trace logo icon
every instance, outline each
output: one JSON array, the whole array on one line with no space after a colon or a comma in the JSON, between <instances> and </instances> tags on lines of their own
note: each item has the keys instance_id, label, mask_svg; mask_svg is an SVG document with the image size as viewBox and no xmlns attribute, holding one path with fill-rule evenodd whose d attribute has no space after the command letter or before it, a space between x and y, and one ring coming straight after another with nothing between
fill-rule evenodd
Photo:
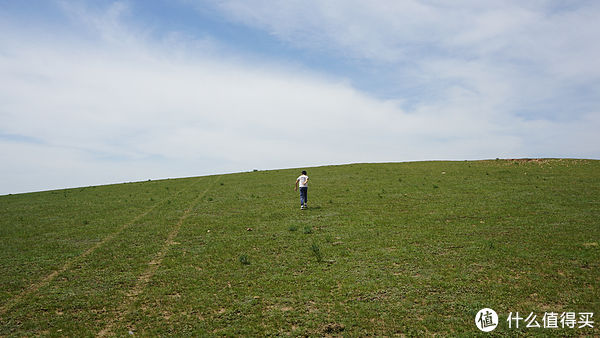
<instances>
[{"instance_id":1,"label":"logo icon","mask_svg":"<svg viewBox=\"0 0 600 338\"><path fill-rule=\"evenodd\" d=\"M497 313L493 310L489 308L484 308L479 311L475 317L475 324L480 330L484 332L488 332L493 331L497 327L498 323L498 317Z\"/></svg>"}]
</instances>

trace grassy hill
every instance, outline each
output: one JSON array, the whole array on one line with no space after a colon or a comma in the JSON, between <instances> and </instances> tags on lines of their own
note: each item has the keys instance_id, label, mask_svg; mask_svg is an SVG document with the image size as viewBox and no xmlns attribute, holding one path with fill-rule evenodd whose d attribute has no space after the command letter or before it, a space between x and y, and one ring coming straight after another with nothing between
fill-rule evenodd
<instances>
[{"instance_id":1,"label":"grassy hill","mask_svg":"<svg viewBox=\"0 0 600 338\"><path fill-rule=\"evenodd\" d=\"M600 269L600 161L551 159L367 164L306 168L310 177L309 208L301 211L293 185L300 170L277 170L71 189L0 197L0 335L198 335L369 335L474 334L480 332L475 325L475 313L488 306L500 315L495 334L600 335ZM507 315L518 311L523 318L534 312L541 327L544 313L573 313L593 312L593 328L537 328L508 328Z\"/></svg>"}]
</instances>

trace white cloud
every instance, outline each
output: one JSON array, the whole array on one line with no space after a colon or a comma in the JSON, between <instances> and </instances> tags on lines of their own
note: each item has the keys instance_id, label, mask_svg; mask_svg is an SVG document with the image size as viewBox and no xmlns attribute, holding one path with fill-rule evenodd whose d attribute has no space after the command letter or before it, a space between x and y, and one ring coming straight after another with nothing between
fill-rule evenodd
<instances>
[{"instance_id":1,"label":"white cloud","mask_svg":"<svg viewBox=\"0 0 600 338\"><path fill-rule=\"evenodd\" d=\"M0 189L3 193L154 178L184 176L247 170L356 162L544 156L598 157L596 131L600 125L598 110L584 112L565 123L541 118L524 118L512 110L517 89L544 98L543 90L561 88L551 84L541 89L528 91L528 86L536 81L513 66L478 57L468 62L455 58L432 57L418 62L423 78L452 79L436 93L443 99L423 100L409 110L401 108L402 100L381 100L351 87L346 82L295 67L243 59L220 51L218 42L210 39L191 40L182 35L167 34L164 40L153 39L141 29L125 25L129 8L115 4L105 12L91 13L86 8L65 6L87 31L85 40L74 34L55 39L23 29L15 21L1 24L13 34L0 36L0 152L3 165L0 176L7 178ZM494 48L504 51L506 24L501 17L477 21L481 33L469 34L459 16L436 27L434 23L445 16L443 10L414 1L399 5L381 2L365 7L363 2L337 7L335 2L317 2L311 8L294 3L251 3L229 1L222 4L237 20L268 29L281 38L303 46L332 44L342 52L389 63L407 57L407 47L400 43L407 39L410 49L422 39L430 43L458 32L455 41L446 42L458 48L476 45L476 55L493 54ZM510 22L516 32L534 17L525 9ZM564 77L578 77L582 70L573 64ZM547 62L561 62L558 57Z\"/></svg>"},{"instance_id":2,"label":"white cloud","mask_svg":"<svg viewBox=\"0 0 600 338\"><path fill-rule=\"evenodd\" d=\"M572 8L559 11L551 8L547 2L524 3L520 1L459 1L449 2L409 0L400 2L380 1L336 0L323 2L315 0L275 2L264 0L231 0L217 1L200 0L196 1L203 6L211 3L232 20L262 29L289 43L309 48L326 48L333 52L365 58L395 61L412 56L408 51L437 48L449 53L461 53L457 56L487 56L491 53L501 53L512 57L528 59L551 59L556 54L572 57L578 54L572 47L585 51L583 55L587 61L599 52L598 46L589 43L597 33L600 26L596 19L600 6L593 2L582 2ZM430 51L432 56L437 51Z\"/></svg>"},{"instance_id":3,"label":"white cloud","mask_svg":"<svg viewBox=\"0 0 600 338\"><path fill-rule=\"evenodd\" d=\"M205 5L210 2L231 20L264 30L293 46L371 62L376 67L383 67L394 85L404 85L409 82L433 92L431 96L447 99L443 96L446 86L460 85L488 96L488 90L500 89L501 93L493 93L500 100L518 101L520 107L547 101L545 106L537 108L538 112L552 118L559 113L552 111L553 105L565 106L568 100L589 100L589 105L598 105L600 92L596 89L592 95L573 97L577 87L596 87L600 79L600 45L594 43L600 31L600 3L586 1L572 2L559 9L555 2L489 1L458 1L450 2L409 0L396 2L340 0L328 1L296 1L276 2L261 0L226 0L217 2L199 1ZM571 114L587 114L590 110ZM425 102L432 99L424 95Z\"/></svg>"}]
</instances>

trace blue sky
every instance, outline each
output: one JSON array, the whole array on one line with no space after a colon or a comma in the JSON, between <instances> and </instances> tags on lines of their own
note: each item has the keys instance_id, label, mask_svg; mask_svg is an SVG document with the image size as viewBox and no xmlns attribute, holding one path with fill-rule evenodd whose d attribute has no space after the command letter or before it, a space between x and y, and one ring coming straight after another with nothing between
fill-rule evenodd
<instances>
[{"instance_id":1,"label":"blue sky","mask_svg":"<svg viewBox=\"0 0 600 338\"><path fill-rule=\"evenodd\" d=\"M426 0L384 1L333 0L329 1L203 0L143 1L0 1L0 190L1 194L141 180L266 169L349 163L535 157L600 158L600 47L595 43L600 32L600 4L596 1L440 1Z\"/></svg>"}]
</instances>

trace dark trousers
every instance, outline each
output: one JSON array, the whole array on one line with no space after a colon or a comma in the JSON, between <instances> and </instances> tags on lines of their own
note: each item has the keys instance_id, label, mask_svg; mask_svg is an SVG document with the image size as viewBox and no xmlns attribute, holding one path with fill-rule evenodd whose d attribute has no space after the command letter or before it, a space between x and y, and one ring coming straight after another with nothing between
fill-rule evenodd
<instances>
[{"instance_id":1,"label":"dark trousers","mask_svg":"<svg viewBox=\"0 0 600 338\"><path fill-rule=\"evenodd\" d=\"M305 205L307 202L307 192L308 188L306 187L300 187L300 201L301 205Z\"/></svg>"}]
</instances>

